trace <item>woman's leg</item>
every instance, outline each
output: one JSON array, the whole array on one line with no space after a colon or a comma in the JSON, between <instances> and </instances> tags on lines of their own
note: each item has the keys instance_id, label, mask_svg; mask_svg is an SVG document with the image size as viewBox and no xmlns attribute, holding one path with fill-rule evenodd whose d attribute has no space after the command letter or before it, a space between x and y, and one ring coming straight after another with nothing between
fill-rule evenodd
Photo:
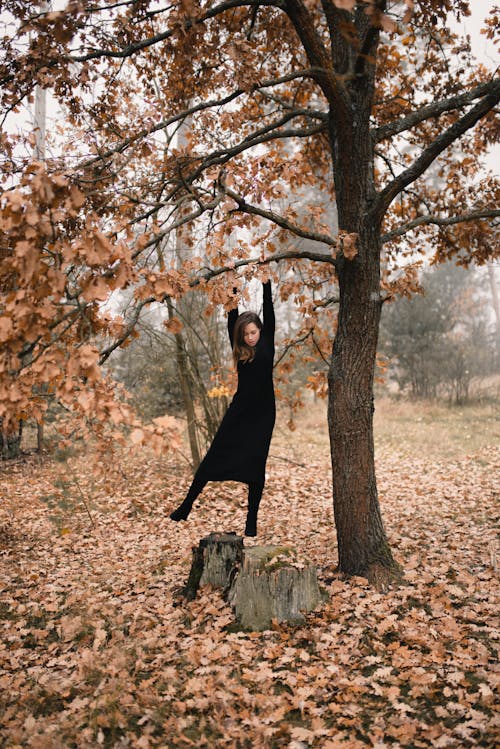
<instances>
[{"instance_id":1,"label":"woman's leg","mask_svg":"<svg viewBox=\"0 0 500 749\"><path fill-rule=\"evenodd\" d=\"M260 482L250 482L248 485L249 488L248 493L248 509L245 530L245 536L255 537L257 534L257 515L264 487L264 481Z\"/></svg>"},{"instance_id":2,"label":"woman's leg","mask_svg":"<svg viewBox=\"0 0 500 749\"><path fill-rule=\"evenodd\" d=\"M208 481L197 478L195 474L194 479L185 498L179 507L170 514L170 518L175 521L186 520L192 508L194 502L201 492L207 483Z\"/></svg>"}]
</instances>

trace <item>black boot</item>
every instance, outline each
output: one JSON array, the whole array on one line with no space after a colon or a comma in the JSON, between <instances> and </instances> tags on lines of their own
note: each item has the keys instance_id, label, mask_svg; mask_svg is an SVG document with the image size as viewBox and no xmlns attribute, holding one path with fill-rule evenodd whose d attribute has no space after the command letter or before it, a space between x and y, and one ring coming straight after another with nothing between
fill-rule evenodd
<instances>
[{"instance_id":1,"label":"black boot","mask_svg":"<svg viewBox=\"0 0 500 749\"><path fill-rule=\"evenodd\" d=\"M253 537L257 536L257 519L255 514L251 518L249 513L247 517L245 529L245 536L249 537Z\"/></svg>"},{"instance_id":2,"label":"black boot","mask_svg":"<svg viewBox=\"0 0 500 749\"><path fill-rule=\"evenodd\" d=\"M169 517L174 521L188 520L187 519L192 508L192 503L184 501L178 508L171 513Z\"/></svg>"},{"instance_id":3,"label":"black boot","mask_svg":"<svg viewBox=\"0 0 500 749\"><path fill-rule=\"evenodd\" d=\"M245 530L245 536L254 537L257 535L257 517L264 486L264 483L249 483L248 502L248 509Z\"/></svg>"},{"instance_id":4,"label":"black boot","mask_svg":"<svg viewBox=\"0 0 500 749\"><path fill-rule=\"evenodd\" d=\"M185 498L179 507L171 513L169 517L174 521L187 520L193 506L194 502L199 495L201 493L207 482L195 476L188 492Z\"/></svg>"}]
</instances>

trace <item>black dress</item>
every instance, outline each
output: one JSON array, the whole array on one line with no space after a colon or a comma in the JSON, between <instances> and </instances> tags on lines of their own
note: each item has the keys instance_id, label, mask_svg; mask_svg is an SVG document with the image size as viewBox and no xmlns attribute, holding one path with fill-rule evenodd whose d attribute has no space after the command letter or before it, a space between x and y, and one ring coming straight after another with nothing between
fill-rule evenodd
<instances>
[{"instance_id":1,"label":"black dress","mask_svg":"<svg viewBox=\"0 0 500 749\"><path fill-rule=\"evenodd\" d=\"M275 400L273 382L273 368L275 321L271 291L271 284L268 282L263 285L263 328L252 361L238 362L238 383L237 390L208 451L196 473L196 479L204 482L232 480L247 483L265 484L265 469L275 418ZM234 328L239 310L231 310L228 316L228 331L232 347Z\"/></svg>"}]
</instances>

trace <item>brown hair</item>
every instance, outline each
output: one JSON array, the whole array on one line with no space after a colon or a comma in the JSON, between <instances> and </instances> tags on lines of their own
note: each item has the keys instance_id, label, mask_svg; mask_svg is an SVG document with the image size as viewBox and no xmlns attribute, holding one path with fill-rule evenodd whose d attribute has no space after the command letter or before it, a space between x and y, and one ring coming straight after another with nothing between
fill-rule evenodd
<instances>
[{"instance_id":1,"label":"brown hair","mask_svg":"<svg viewBox=\"0 0 500 749\"><path fill-rule=\"evenodd\" d=\"M240 314L236 320L233 335L233 358L235 368L239 361L245 362L253 360L255 353L254 348L247 345L244 341L244 332L247 325L254 323L261 332L263 325L258 315L252 311L247 311Z\"/></svg>"}]
</instances>

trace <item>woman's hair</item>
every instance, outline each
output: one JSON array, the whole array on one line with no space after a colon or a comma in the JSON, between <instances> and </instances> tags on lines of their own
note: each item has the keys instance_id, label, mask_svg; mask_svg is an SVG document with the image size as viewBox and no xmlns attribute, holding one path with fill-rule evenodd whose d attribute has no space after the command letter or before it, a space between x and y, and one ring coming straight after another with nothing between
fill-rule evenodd
<instances>
[{"instance_id":1,"label":"woman's hair","mask_svg":"<svg viewBox=\"0 0 500 749\"><path fill-rule=\"evenodd\" d=\"M239 361L245 362L253 360L255 353L254 348L247 345L244 340L244 332L247 325L254 323L261 332L263 325L258 315L252 311L247 311L240 314L236 320L233 335L233 360L236 368Z\"/></svg>"}]
</instances>

